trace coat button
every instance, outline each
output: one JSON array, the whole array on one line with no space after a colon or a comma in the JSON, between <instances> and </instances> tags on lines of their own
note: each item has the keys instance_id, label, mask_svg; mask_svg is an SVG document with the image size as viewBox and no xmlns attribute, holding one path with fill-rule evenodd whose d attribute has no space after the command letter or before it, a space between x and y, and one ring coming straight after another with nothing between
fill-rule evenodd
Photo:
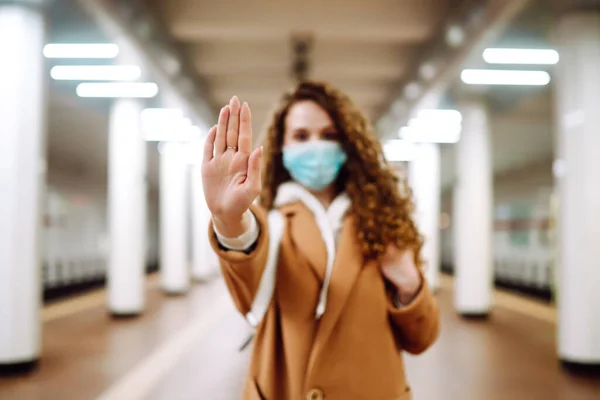
<instances>
[{"instance_id":1,"label":"coat button","mask_svg":"<svg viewBox=\"0 0 600 400\"><path fill-rule=\"evenodd\" d=\"M306 397L306 400L323 400L324 398L324 394L321 390L317 389L313 389L309 391Z\"/></svg>"}]
</instances>

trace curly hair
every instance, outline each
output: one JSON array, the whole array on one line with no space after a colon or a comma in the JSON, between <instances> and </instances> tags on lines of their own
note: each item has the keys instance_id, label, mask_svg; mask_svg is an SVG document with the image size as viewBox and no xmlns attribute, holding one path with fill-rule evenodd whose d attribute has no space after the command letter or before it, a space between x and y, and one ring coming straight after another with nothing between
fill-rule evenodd
<instances>
[{"instance_id":1,"label":"curly hair","mask_svg":"<svg viewBox=\"0 0 600 400\"><path fill-rule=\"evenodd\" d=\"M347 161L338 175L337 188L339 192L345 191L351 199L351 210L357 217L358 238L363 256L366 260L379 258L384 254L389 244L394 244L400 249L413 249L416 264L421 265L420 252L422 245L422 239L411 216L413 209L410 189L404 179L400 179L393 171L384 158L382 148L367 117L356 107L349 97L327 83L309 81L300 83L290 92L285 94L275 111L264 138L262 189L259 201L264 208L271 210L279 184L292 179L289 173L283 166L282 151L286 117L292 105L298 102L308 100L315 102L327 112L341 135L341 144L347 155Z\"/></svg>"}]
</instances>

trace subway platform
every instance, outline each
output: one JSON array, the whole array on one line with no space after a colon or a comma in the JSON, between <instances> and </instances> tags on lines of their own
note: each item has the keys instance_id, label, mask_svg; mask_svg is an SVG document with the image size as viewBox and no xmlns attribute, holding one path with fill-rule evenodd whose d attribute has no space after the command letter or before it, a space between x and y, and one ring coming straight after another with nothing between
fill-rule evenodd
<instances>
[{"instance_id":1,"label":"subway platform","mask_svg":"<svg viewBox=\"0 0 600 400\"><path fill-rule=\"evenodd\" d=\"M251 331L235 310L221 279L194 285L188 296L166 296L160 289L157 276L151 275L146 284L147 308L141 317L115 319L107 314L103 289L49 304L43 310L44 332L42 357L38 368L27 376L4 377L0 379L0 400L26 400L43 399L78 400L87 399L110 400L189 400L193 399L222 400L239 400L251 348L239 351ZM437 295L442 314L442 331L438 342L422 356L406 358L408 377L416 400L438 400L587 400L600 399L600 382L598 378L570 374L562 368L556 358L555 335L556 314L554 308L546 303L503 291L495 290L495 309L488 320L465 319L457 315L452 307L453 279L445 275Z\"/></svg>"}]
</instances>

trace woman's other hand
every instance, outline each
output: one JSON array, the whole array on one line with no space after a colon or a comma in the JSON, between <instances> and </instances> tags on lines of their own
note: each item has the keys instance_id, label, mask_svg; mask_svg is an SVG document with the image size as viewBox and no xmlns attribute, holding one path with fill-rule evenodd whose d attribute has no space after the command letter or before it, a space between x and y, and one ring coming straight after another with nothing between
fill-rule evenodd
<instances>
[{"instance_id":1,"label":"woman's other hand","mask_svg":"<svg viewBox=\"0 0 600 400\"><path fill-rule=\"evenodd\" d=\"M422 283L422 279L414 260L414 253L410 250L401 251L395 245L389 245L381 261L381 266L382 272L386 279L390 281L396 288L398 292L400 303L407 305L415 298L421 287Z\"/></svg>"},{"instance_id":2,"label":"woman's other hand","mask_svg":"<svg viewBox=\"0 0 600 400\"><path fill-rule=\"evenodd\" d=\"M205 143L202 170L203 187L207 204L212 214L213 222L218 232L227 237L237 237L245 232L247 228L243 220L243 216L260 192L261 187L260 161L262 154L262 148L258 148L252 151L252 137L251 114L247 102L240 106L238 98L234 96L228 105L221 109L217 125L210 129Z\"/></svg>"}]
</instances>

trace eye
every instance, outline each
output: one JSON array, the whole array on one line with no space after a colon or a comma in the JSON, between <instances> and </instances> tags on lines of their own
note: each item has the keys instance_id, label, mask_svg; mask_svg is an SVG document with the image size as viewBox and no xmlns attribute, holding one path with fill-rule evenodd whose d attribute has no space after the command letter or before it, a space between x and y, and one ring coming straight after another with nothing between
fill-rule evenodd
<instances>
[{"instance_id":1,"label":"eye","mask_svg":"<svg viewBox=\"0 0 600 400\"><path fill-rule=\"evenodd\" d=\"M297 130L293 132L292 138L296 141L306 141L308 140L310 135L309 134L307 131L303 130Z\"/></svg>"},{"instance_id":2,"label":"eye","mask_svg":"<svg viewBox=\"0 0 600 400\"><path fill-rule=\"evenodd\" d=\"M340 137L339 133L335 130L327 130L322 133L322 139L329 141L339 141Z\"/></svg>"}]
</instances>

